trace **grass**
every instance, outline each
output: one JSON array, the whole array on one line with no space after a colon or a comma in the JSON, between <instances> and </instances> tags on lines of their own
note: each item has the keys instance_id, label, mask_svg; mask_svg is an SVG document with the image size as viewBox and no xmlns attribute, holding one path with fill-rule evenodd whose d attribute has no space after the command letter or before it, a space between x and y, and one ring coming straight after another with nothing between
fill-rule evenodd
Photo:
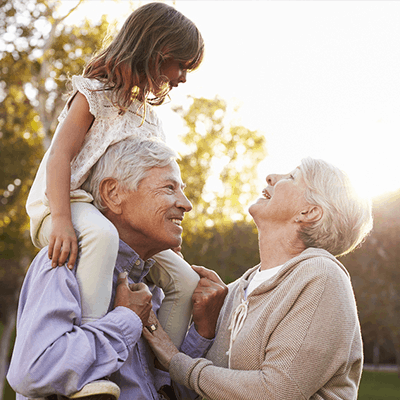
<instances>
[{"instance_id":1,"label":"grass","mask_svg":"<svg viewBox=\"0 0 400 400\"><path fill-rule=\"evenodd\" d=\"M7 381L6 382L3 395L3 400L15 400L16 396L14 391L13 390L9 385Z\"/></svg>"},{"instance_id":2,"label":"grass","mask_svg":"<svg viewBox=\"0 0 400 400\"><path fill-rule=\"evenodd\" d=\"M363 373L359 390L358 400L400 400L400 379L396 372L370 371L363 371Z\"/></svg>"},{"instance_id":3,"label":"grass","mask_svg":"<svg viewBox=\"0 0 400 400\"><path fill-rule=\"evenodd\" d=\"M358 400L400 400L400 379L396 372L368 371L364 371L363 373L359 390ZM4 400L15 400L15 394L7 382L4 394Z\"/></svg>"}]
</instances>

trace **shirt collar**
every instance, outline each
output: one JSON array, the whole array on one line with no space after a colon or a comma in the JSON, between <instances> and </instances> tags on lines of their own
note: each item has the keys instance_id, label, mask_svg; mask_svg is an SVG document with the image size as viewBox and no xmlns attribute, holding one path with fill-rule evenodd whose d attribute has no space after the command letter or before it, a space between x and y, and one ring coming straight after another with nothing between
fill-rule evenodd
<instances>
[{"instance_id":1,"label":"shirt collar","mask_svg":"<svg viewBox=\"0 0 400 400\"><path fill-rule=\"evenodd\" d=\"M126 271L131 279L136 283L141 282L148 273L155 261L153 259L149 259L144 262L135 251L128 245L120 239L119 242L119 250L116 263L116 267L119 273L120 272Z\"/></svg>"}]
</instances>

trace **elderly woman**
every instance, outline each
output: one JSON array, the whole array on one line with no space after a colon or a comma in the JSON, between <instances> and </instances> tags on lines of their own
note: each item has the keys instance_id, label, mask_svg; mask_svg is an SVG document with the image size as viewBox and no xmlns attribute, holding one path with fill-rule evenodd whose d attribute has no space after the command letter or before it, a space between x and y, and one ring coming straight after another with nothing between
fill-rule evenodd
<instances>
[{"instance_id":1,"label":"elderly woman","mask_svg":"<svg viewBox=\"0 0 400 400\"><path fill-rule=\"evenodd\" d=\"M248 270L241 278L229 285L229 291L219 315L214 341L205 359L193 359L175 349L161 328L151 333L144 329L144 334L164 367L168 369L173 380L193 390L202 397L215 400L264 399L294 400L299 399L356 399L363 363L362 342L355 301L349 275L345 268L335 257L349 252L359 245L372 227L370 203L360 199L351 188L348 178L338 169L324 161L307 158L291 173L284 175L267 175L268 186L262 191L263 196L248 208L259 230L260 264Z\"/></svg>"}]
</instances>

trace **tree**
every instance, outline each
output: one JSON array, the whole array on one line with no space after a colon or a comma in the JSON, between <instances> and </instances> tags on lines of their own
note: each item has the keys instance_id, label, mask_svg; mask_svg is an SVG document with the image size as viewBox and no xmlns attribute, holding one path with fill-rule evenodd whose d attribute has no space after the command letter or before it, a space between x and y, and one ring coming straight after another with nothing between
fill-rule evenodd
<instances>
[{"instance_id":1,"label":"tree","mask_svg":"<svg viewBox=\"0 0 400 400\"><path fill-rule=\"evenodd\" d=\"M16 301L22 277L36 250L31 245L28 222L24 207L37 168L44 152L48 147L57 124L57 118L66 99L61 96L67 92L68 76L81 73L84 65L99 47L108 27L105 18L95 24L84 20L80 26L69 26L64 23L67 15L60 16L57 7L59 2L43 0L0 0L0 141L0 167L2 171L0 178L0 290L1 301L0 318L4 326L0 354L0 381L3 382L8 352L10 329L14 324ZM184 178L188 185L189 195L195 207L195 216L186 222L187 242L194 251L201 238L208 240L212 235L225 243L225 256L220 252L219 263L229 265L235 260L242 260L238 255L238 246L226 246L226 243L239 241L246 248L249 234L255 240L254 227L246 222L242 204L255 197L254 178L256 174L255 167L265 154L263 147L264 139L260 134L229 122L226 115L227 105L221 100L194 99L189 110L177 110L186 120L188 127L186 138L187 149L181 164L184 170ZM228 199L224 202L224 191L208 190L207 180L213 173L218 159L222 160L223 166L219 175L221 187L228 193ZM216 240L203 247L202 254L209 256L220 249L215 246ZM205 133L199 127L208 124ZM193 259L198 262L199 258L194 252ZM230 222L233 215L236 223Z\"/></svg>"},{"instance_id":2,"label":"tree","mask_svg":"<svg viewBox=\"0 0 400 400\"><path fill-rule=\"evenodd\" d=\"M255 199L260 191L256 186L257 167L260 161L266 157L264 136L259 132L250 130L233 122L233 117L229 117L229 110L225 101L218 99L193 98L188 110L178 106L175 110L182 117L186 125L186 132L181 138L185 146L180 163L183 181L187 184L186 195L193 202L194 208L185 218L183 223L184 231L183 249L186 258L196 264L202 264L216 270L227 280L233 279L258 260L257 234L254 226L249 221L246 208L250 201Z\"/></svg>"},{"instance_id":3,"label":"tree","mask_svg":"<svg viewBox=\"0 0 400 400\"><path fill-rule=\"evenodd\" d=\"M400 271L398 267L400 263L400 248L399 244L400 232L400 191L384 195L375 199L373 203L374 217L374 227L372 233L366 240L362 247L344 258L344 263L351 273L358 305L361 325L363 334L366 357L375 363L379 363L382 359L386 362L396 360L400 370L400 356L399 352L400 336Z\"/></svg>"},{"instance_id":4,"label":"tree","mask_svg":"<svg viewBox=\"0 0 400 400\"><path fill-rule=\"evenodd\" d=\"M49 145L57 123L57 117L64 103L62 96L66 91L66 84L69 75L81 73L83 66L99 47L108 27L105 18L95 24L85 21L78 27L71 27L64 24L65 18L81 4L82 0L67 14L60 16L57 10L60 2L41 0L0 0L0 141L0 167L2 172L0 178L0 319L4 326L0 350L0 394L3 394L3 385L11 333L14 325L17 296L24 272L35 252L29 237L29 225L25 210L26 198L39 162Z\"/></svg>"}]
</instances>

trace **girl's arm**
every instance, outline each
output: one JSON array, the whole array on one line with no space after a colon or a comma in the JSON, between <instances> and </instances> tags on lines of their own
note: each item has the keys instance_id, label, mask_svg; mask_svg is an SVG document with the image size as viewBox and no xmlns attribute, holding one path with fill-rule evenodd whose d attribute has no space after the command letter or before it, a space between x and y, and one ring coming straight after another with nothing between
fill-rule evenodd
<instances>
[{"instance_id":1,"label":"girl's arm","mask_svg":"<svg viewBox=\"0 0 400 400\"><path fill-rule=\"evenodd\" d=\"M78 250L77 240L71 219L70 196L71 166L71 162L81 148L84 138L94 119L93 115L89 112L89 105L84 95L78 92L72 100L68 113L58 133L54 139L47 163L47 169L46 192L49 202L52 221L52 230L49 240L48 255L52 262L53 267L64 264L69 254L68 268L72 269L76 261Z\"/></svg>"}]
</instances>

